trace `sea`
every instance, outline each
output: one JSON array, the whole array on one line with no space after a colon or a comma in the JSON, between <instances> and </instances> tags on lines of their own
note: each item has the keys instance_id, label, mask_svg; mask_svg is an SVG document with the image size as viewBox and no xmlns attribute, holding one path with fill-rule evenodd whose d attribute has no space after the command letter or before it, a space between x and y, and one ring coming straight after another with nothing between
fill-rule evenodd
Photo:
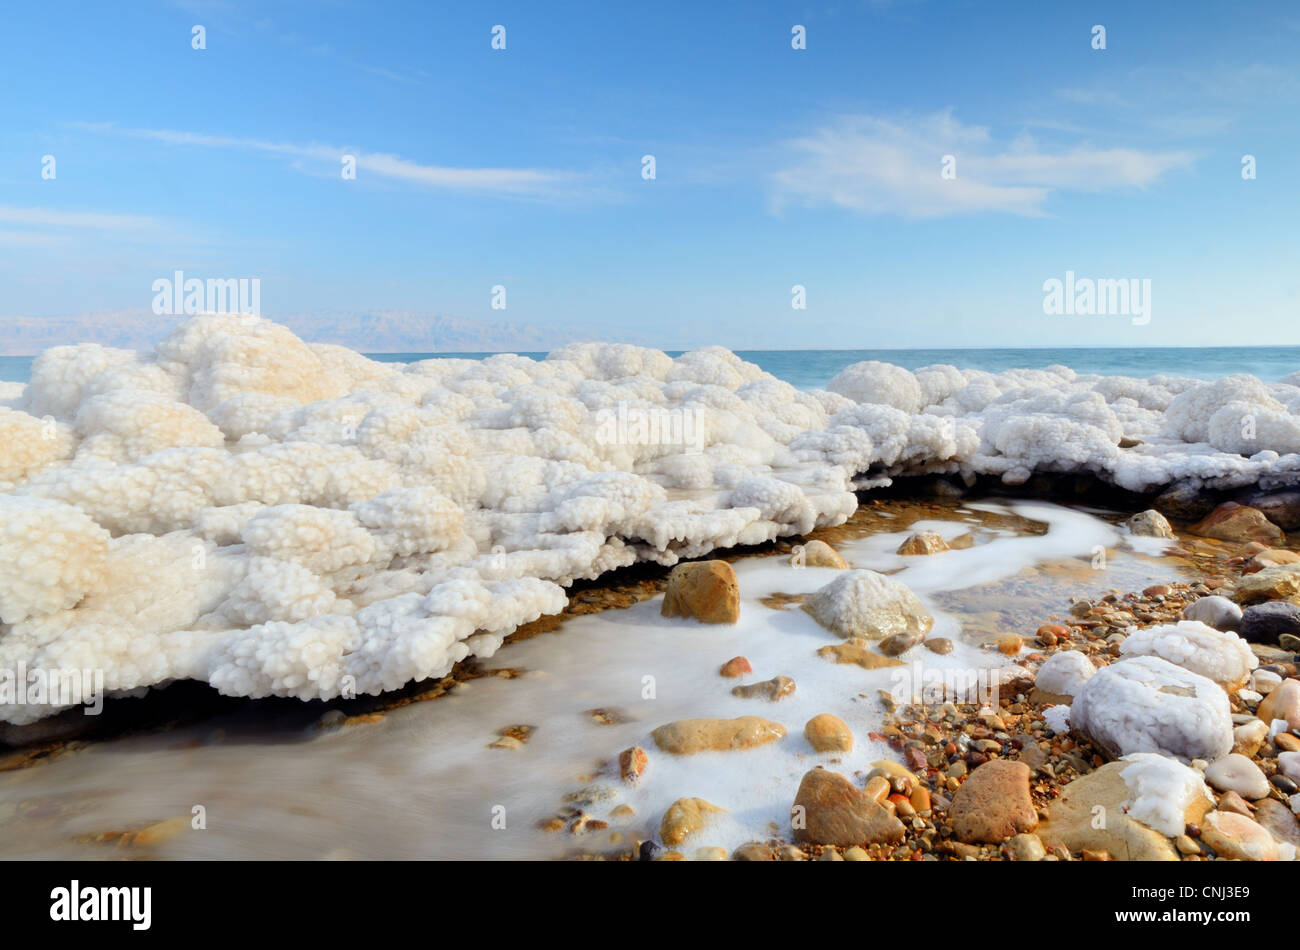
<instances>
[{"instance_id":1,"label":"sea","mask_svg":"<svg viewBox=\"0 0 1300 950\"><path fill-rule=\"evenodd\" d=\"M823 388L843 368L860 361L877 360L913 369L934 364L951 364L960 368L996 372L1018 368L1041 368L1061 364L1085 374L1123 375L1144 378L1161 375L1212 379L1245 372L1270 382L1300 371L1300 346L1261 346L1257 347L1059 348L851 349L737 350L737 355L801 389ZM382 362L409 362L437 358L485 358L495 354L482 352L444 353L374 353L365 355ZM28 382L33 356L0 356L0 381ZM541 360L546 353L528 352L519 354ZM681 351L668 351L675 357Z\"/></svg>"}]
</instances>

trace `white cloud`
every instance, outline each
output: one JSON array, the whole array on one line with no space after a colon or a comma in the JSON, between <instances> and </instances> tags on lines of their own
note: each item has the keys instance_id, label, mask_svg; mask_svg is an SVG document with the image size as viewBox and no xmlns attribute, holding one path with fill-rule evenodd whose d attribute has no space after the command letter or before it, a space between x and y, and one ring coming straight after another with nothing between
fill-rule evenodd
<instances>
[{"instance_id":1,"label":"white cloud","mask_svg":"<svg viewBox=\"0 0 1300 950\"><path fill-rule=\"evenodd\" d=\"M160 227L160 223L151 218L133 215L58 210L43 208L22 208L0 205L0 223L37 228L47 227L109 231L139 231L152 230Z\"/></svg>"},{"instance_id":2,"label":"white cloud","mask_svg":"<svg viewBox=\"0 0 1300 950\"><path fill-rule=\"evenodd\" d=\"M578 176L568 172L526 168L454 167L423 164L394 154L364 151L358 148L320 144L304 145L172 130L120 128L110 123L75 123L76 127L99 133L146 139L174 145L245 150L309 160L328 167L332 175L338 175L343 155L355 156L358 173L370 173L385 179L441 189L518 197L555 197L576 185Z\"/></svg>"},{"instance_id":3,"label":"white cloud","mask_svg":"<svg viewBox=\"0 0 1300 950\"><path fill-rule=\"evenodd\" d=\"M1027 135L1002 145L993 141L988 128L962 124L947 111L927 116L890 119L862 115L843 117L808 136L787 143L791 162L771 177L773 207L778 210L793 202L810 206L831 204L866 214L894 214L908 218L927 218L982 212L1000 212L1031 216L1041 215L1047 198L1056 191L1095 191L1148 186L1170 170L1190 165L1193 156L1184 152L1147 152L1133 149L1080 146L1065 151L1045 152ZM940 173L946 155L955 156L955 178L945 179Z\"/></svg>"}]
</instances>

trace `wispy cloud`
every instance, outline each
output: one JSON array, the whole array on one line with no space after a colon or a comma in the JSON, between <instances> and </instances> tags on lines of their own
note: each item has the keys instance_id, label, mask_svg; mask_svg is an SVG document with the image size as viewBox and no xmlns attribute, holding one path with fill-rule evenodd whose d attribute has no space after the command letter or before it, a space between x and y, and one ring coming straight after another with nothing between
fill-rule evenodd
<instances>
[{"instance_id":1,"label":"wispy cloud","mask_svg":"<svg viewBox=\"0 0 1300 950\"><path fill-rule=\"evenodd\" d=\"M44 208L23 208L0 205L0 224L6 224L38 228L45 227L107 231L137 231L152 230L161 227L161 223L154 219L142 216L78 211L66 211Z\"/></svg>"},{"instance_id":2,"label":"wispy cloud","mask_svg":"<svg viewBox=\"0 0 1300 950\"><path fill-rule=\"evenodd\" d=\"M792 203L810 206L833 205L866 214L892 214L907 218L929 218L980 212L999 212L1030 216L1044 215L1044 203L1056 191L1095 191L1148 186L1170 170L1190 165L1193 157L1187 152L1149 152L1124 148L1098 148L1082 145L1066 150L1044 151L1027 135L1001 145L995 142L987 128L963 124L948 111L930 115L887 119L864 115L842 117L807 136L787 143L788 165L771 176L773 208L778 211ZM953 156L955 177L942 176L944 156Z\"/></svg>"},{"instance_id":3,"label":"wispy cloud","mask_svg":"<svg viewBox=\"0 0 1300 950\"><path fill-rule=\"evenodd\" d=\"M329 167L332 174L338 175L343 156L354 156L359 178L368 172L383 179L434 188L508 197L527 197L540 198L572 196L579 187L581 176L571 172L528 168L455 167L424 164L392 153L368 152L358 148L321 144L295 144L248 138L223 136L177 130L121 128L111 123L73 123L74 127L98 133L150 140L178 146L233 149L304 159Z\"/></svg>"}]
</instances>

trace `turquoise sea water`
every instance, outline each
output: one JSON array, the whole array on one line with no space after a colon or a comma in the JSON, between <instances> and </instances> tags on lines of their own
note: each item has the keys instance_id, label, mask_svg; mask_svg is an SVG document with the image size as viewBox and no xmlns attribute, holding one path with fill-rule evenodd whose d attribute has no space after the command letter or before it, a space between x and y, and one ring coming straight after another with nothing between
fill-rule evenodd
<instances>
[{"instance_id":1,"label":"turquoise sea water","mask_svg":"<svg viewBox=\"0 0 1300 950\"><path fill-rule=\"evenodd\" d=\"M1161 374L1211 379L1236 373L1249 373L1265 380L1275 380L1300 370L1300 346L1279 347L1141 348L1040 348L865 350L737 350L738 355L800 388L821 388L844 367L863 360L880 360L913 369L932 364L951 364L963 369L977 369L995 372L1015 368L1041 368L1056 364L1066 365L1078 372L1147 377ZM0 381L28 381L32 357L0 357ZM373 359L388 362L411 362L434 357L485 358L489 353L406 353L398 354L367 354ZM523 353L537 360L545 353Z\"/></svg>"}]
</instances>

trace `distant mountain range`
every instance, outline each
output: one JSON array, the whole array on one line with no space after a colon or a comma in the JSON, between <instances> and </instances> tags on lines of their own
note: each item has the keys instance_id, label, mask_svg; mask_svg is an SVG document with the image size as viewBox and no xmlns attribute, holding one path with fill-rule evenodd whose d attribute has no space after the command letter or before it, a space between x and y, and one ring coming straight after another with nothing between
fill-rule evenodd
<instances>
[{"instance_id":1,"label":"distant mountain range","mask_svg":"<svg viewBox=\"0 0 1300 950\"><path fill-rule=\"evenodd\" d=\"M307 342L334 343L364 352L518 352L547 351L569 342L607 338L609 330L576 326L542 327L516 323L475 321L426 312L404 311L374 312L323 312L289 315L267 315L269 319L285 325ZM0 317L0 355L33 355L53 346L82 342L132 349L147 349L164 337L184 318L154 315L150 310L125 310L92 313L74 317ZM623 341L651 345L645 338L626 337Z\"/></svg>"}]
</instances>

